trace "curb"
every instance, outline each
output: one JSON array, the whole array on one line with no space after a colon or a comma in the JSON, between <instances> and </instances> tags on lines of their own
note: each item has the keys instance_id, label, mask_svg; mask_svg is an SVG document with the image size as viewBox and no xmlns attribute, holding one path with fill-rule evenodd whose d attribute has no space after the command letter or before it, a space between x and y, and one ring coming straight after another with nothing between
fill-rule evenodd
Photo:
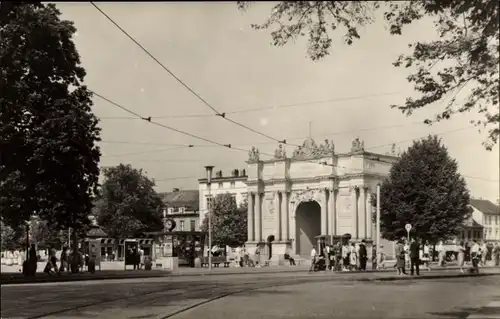
<instances>
[{"instance_id":1,"label":"curb","mask_svg":"<svg viewBox=\"0 0 500 319\"><path fill-rule=\"evenodd\" d=\"M478 274L465 274L447 275L443 274L437 275L415 276L403 276L399 277L365 278L361 278L358 280L363 281L379 282L388 281L403 281L416 280L439 279L445 279L460 278L475 277L498 276L500 276L500 273L480 273Z\"/></svg>"},{"instance_id":2,"label":"curb","mask_svg":"<svg viewBox=\"0 0 500 319\"><path fill-rule=\"evenodd\" d=\"M286 273L294 274L295 273L307 273L309 268L301 269L273 269L258 271L243 271L226 273L222 272L192 273L180 273L164 271L160 272L133 274L101 275L90 276L85 274L70 276L57 277L53 276L47 276L31 278L20 277L12 279L0 279L0 285L34 284L43 283L52 283L73 282L86 281L109 280L139 279L173 277L193 277L216 276L247 275ZM413 276L370 278L352 278L353 280L364 281L390 281L413 280L466 277L479 276L489 276L500 275L500 273L481 273L477 274L452 274L426 275L417 277ZM342 275L364 274L373 274L393 272L392 268L385 270L376 270L345 272L335 272L340 277L345 277ZM440 272L447 272L459 269L448 268L446 269L439 269Z\"/></svg>"},{"instance_id":3,"label":"curb","mask_svg":"<svg viewBox=\"0 0 500 319\"><path fill-rule=\"evenodd\" d=\"M0 280L0 286L7 285L29 284L48 283L54 283L75 282L86 281L109 280L138 279L157 278L167 277L171 276L171 273L164 272L166 273L156 273L132 275L100 276L78 276L78 275L70 277L60 277L50 276L26 279L27 278L11 279L4 279Z\"/></svg>"}]
</instances>

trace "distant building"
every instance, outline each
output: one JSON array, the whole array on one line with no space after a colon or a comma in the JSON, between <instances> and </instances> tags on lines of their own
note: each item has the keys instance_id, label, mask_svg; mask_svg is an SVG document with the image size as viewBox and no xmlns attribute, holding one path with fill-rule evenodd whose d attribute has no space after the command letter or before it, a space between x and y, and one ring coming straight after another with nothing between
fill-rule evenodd
<instances>
[{"instance_id":1,"label":"distant building","mask_svg":"<svg viewBox=\"0 0 500 319\"><path fill-rule=\"evenodd\" d=\"M482 241L483 239L483 233L484 227L480 224L471 216L464 223L464 229L461 234L457 237L456 243L459 243L461 241L466 242L470 242L474 240L478 241ZM473 209L472 206L471 209Z\"/></svg>"},{"instance_id":2,"label":"distant building","mask_svg":"<svg viewBox=\"0 0 500 319\"><path fill-rule=\"evenodd\" d=\"M178 188L174 188L172 192L160 193L164 206L167 217L174 220L176 224L174 231L199 231L201 227L201 223L199 205L199 190L179 190Z\"/></svg>"},{"instance_id":3,"label":"distant building","mask_svg":"<svg viewBox=\"0 0 500 319\"><path fill-rule=\"evenodd\" d=\"M247 198L248 189L246 184L247 178L246 169L234 169L229 176L224 176L222 171L216 171L212 179L211 189L209 190L206 177L198 180L199 184L200 219L203 220L208 210L212 200L216 195L230 193L235 199L237 205L241 205Z\"/></svg>"},{"instance_id":4,"label":"distant building","mask_svg":"<svg viewBox=\"0 0 500 319\"><path fill-rule=\"evenodd\" d=\"M488 242L500 242L500 207L496 205L490 201L479 198L480 199L471 199L470 202L471 207L473 210L472 214L472 218L480 224L483 228L483 234L482 238Z\"/></svg>"}]
</instances>

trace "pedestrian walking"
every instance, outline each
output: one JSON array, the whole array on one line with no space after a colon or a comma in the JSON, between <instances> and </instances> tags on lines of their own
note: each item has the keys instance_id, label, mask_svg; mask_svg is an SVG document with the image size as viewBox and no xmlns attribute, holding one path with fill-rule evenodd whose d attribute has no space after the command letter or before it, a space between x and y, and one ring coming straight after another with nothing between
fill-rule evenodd
<instances>
[{"instance_id":1,"label":"pedestrian walking","mask_svg":"<svg viewBox=\"0 0 500 319\"><path fill-rule=\"evenodd\" d=\"M473 240L473 244L471 248L471 256L472 266L475 271L478 271L479 266L480 254L480 247L476 240Z\"/></svg>"},{"instance_id":2,"label":"pedestrian walking","mask_svg":"<svg viewBox=\"0 0 500 319\"><path fill-rule=\"evenodd\" d=\"M493 254L493 259L495 267L500 265L500 246L498 242L497 242L494 247L492 252Z\"/></svg>"},{"instance_id":3,"label":"pedestrian walking","mask_svg":"<svg viewBox=\"0 0 500 319\"><path fill-rule=\"evenodd\" d=\"M350 257L349 255L350 263L350 269L353 270L357 270L358 258L357 252L356 250L355 243L353 243L351 244L350 253Z\"/></svg>"},{"instance_id":4,"label":"pedestrian walking","mask_svg":"<svg viewBox=\"0 0 500 319\"><path fill-rule=\"evenodd\" d=\"M63 247L63 249L61 253L60 262L59 272L58 273L60 274L66 271L67 272L69 273L69 265L68 258L69 260L68 251L68 247Z\"/></svg>"},{"instance_id":5,"label":"pedestrian walking","mask_svg":"<svg viewBox=\"0 0 500 319\"><path fill-rule=\"evenodd\" d=\"M314 269L316 262L317 257L317 253L315 247L312 247L310 255L311 259L311 263L310 267L309 272L312 272Z\"/></svg>"},{"instance_id":6,"label":"pedestrian walking","mask_svg":"<svg viewBox=\"0 0 500 319\"><path fill-rule=\"evenodd\" d=\"M412 240L409 247L410 267L410 271L412 276L416 271L416 275L419 276L419 268L420 262L419 258L420 246L418 240L414 239L412 239Z\"/></svg>"},{"instance_id":7,"label":"pedestrian walking","mask_svg":"<svg viewBox=\"0 0 500 319\"><path fill-rule=\"evenodd\" d=\"M330 246L328 245L327 244L323 250L323 254L325 261L325 271L331 270L330 269L331 266L330 261Z\"/></svg>"},{"instance_id":8,"label":"pedestrian walking","mask_svg":"<svg viewBox=\"0 0 500 319\"><path fill-rule=\"evenodd\" d=\"M446 251L442 243L443 242L440 242L437 248L438 254L438 265L442 267L446 266L445 265L445 261Z\"/></svg>"},{"instance_id":9,"label":"pedestrian walking","mask_svg":"<svg viewBox=\"0 0 500 319\"><path fill-rule=\"evenodd\" d=\"M483 267L487 266L487 261L488 249L487 245L485 241L484 240L481 246L481 266Z\"/></svg>"},{"instance_id":10,"label":"pedestrian walking","mask_svg":"<svg viewBox=\"0 0 500 319\"><path fill-rule=\"evenodd\" d=\"M396 248L396 264L397 274L400 275L406 274L405 269L405 256L404 245L402 240L399 240L397 245Z\"/></svg>"},{"instance_id":11,"label":"pedestrian walking","mask_svg":"<svg viewBox=\"0 0 500 319\"><path fill-rule=\"evenodd\" d=\"M349 246L346 242L346 244L342 246L342 261L343 271L349 271L350 259L349 260L350 250Z\"/></svg>"},{"instance_id":12,"label":"pedestrian walking","mask_svg":"<svg viewBox=\"0 0 500 319\"><path fill-rule=\"evenodd\" d=\"M466 251L465 246L463 241L459 243L458 250L458 254L457 258L459 269L460 267L460 272L462 273L465 271L463 270L465 259L465 253Z\"/></svg>"},{"instance_id":13,"label":"pedestrian walking","mask_svg":"<svg viewBox=\"0 0 500 319\"><path fill-rule=\"evenodd\" d=\"M367 252L366 246L365 244L365 240L362 240L361 244L359 246L359 256L360 270L362 271L366 271L366 266L368 257Z\"/></svg>"}]
</instances>

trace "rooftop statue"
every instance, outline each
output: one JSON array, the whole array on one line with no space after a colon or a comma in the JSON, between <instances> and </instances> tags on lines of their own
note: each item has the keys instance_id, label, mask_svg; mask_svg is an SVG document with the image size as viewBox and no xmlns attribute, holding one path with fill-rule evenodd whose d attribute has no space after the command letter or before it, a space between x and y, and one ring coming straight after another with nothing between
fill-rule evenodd
<instances>
[{"instance_id":1,"label":"rooftop statue","mask_svg":"<svg viewBox=\"0 0 500 319\"><path fill-rule=\"evenodd\" d=\"M364 142L359 140L359 139L357 136L353 141L352 143L351 152L357 152L364 151Z\"/></svg>"},{"instance_id":2,"label":"rooftop statue","mask_svg":"<svg viewBox=\"0 0 500 319\"><path fill-rule=\"evenodd\" d=\"M252 148L249 152L249 157L248 161L251 162L258 162L260 160L260 156L259 151L256 147L252 147Z\"/></svg>"},{"instance_id":3,"label":"rooftop statue","mask_svg":"<svg viewBox=\"0 0 500 319\"><path fill-rule=\"evenodd\" d=\"M286 157L286 152L283 147L283 144L280 143L278 147L275 151L274 156L275 159L285 159Z\"/></svg>"},{"instance_id":4,"label":"rooftop statue","mask_svg":"<svg viewBox=\"0 0 500 319\"><path fill-rule=\"evenodd\" d=\"M317 145L315 141L311 138L309 138L304 141L302 145L297 147L293 153L292 158L295 159L302 159L321 158L333 155L335 148L333 143L331 143L326 139L324 144Z\"/></svg>"}]
</instances>

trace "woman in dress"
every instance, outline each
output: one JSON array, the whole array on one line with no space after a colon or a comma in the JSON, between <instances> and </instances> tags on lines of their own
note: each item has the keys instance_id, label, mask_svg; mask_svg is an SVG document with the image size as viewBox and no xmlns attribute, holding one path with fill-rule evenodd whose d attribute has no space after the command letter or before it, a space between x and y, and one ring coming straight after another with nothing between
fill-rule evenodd
<instances>
[{"instance_id":1,"label":"woman in dress","mask_svg":"<svg viewBox=\"0 0 500 319\"><path fill-rule=\"evenodd\" d=\"M356 248L354 243L351 244L350 257L350 266L351 270L355 270L357 269L357 265L358 259Z\"/></svg>"},{"instance_id":2,"label":"woman in dress","mask_svg":"<svg viewBox=\"0 0 500 319\"><path fill-rule=\"evenodd\" d=\"M397 246L396 249L396 263L397 273L398 275L402 275L405 274L405 256L404 245L402 241L399 241Z\"/></svg>"},{"instance_id":3,"label":"woman in dress","mask_svg":"<svg viewBox=\"0 0 500 319\"><path fill-rule=\"evenodd\" d=\"M463 268L465 259L465 249L464 242L460 242L460 243L458 247L458 258L457 256L458 261L458 265L460 269L461 274L462 273L464 272Z\"/></svg>"}]
</instances>

